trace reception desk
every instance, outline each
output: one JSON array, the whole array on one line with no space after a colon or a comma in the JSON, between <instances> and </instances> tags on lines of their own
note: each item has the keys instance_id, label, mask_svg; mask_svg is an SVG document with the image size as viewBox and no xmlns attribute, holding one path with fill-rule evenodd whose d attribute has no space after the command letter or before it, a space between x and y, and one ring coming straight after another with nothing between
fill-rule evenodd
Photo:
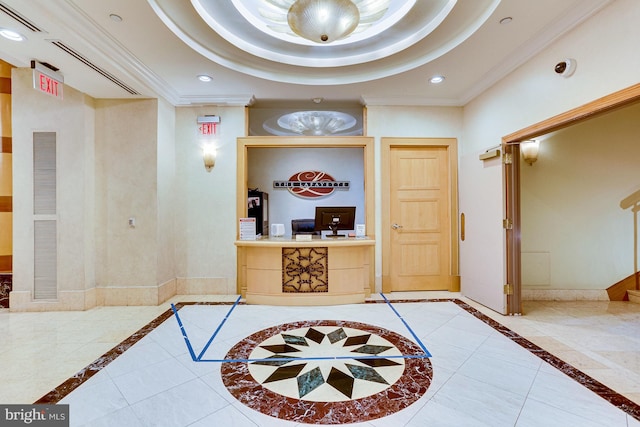
<instances>
[{"instance_id":1,"label":"reception desk","mask_svg":"<svg viewBox=\"0 0 640 427\"><path fill-rule=\"evenodd\" d=\"M304 241L288 238L264 238L253 240L239 240L235 243L238 250L238 284L240 292L249 304L284 305L324 305L362 303L370 294L373 287L373 248L376 240L368 238L347 238L339 239L314 237L311 241Z\"/></svg>"}]
</instances>

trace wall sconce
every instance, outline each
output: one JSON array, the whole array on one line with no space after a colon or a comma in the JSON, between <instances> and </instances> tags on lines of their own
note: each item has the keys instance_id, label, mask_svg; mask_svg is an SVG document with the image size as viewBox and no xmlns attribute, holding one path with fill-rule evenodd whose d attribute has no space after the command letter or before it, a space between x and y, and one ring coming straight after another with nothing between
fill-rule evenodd
<instances>
[{"instance_id":1,"label":"wall sconce","mask_svg":"<svg viewBox=\"0 0 640 427\"><path fill-rule=\"evenodd\" d=\"M205 142L203 146L203 158L206 171L210 173L215 164L216 156L216 150L214 145L211 141L215 139L220 121L220 117L216 115L197 116L198 132L201 139L202 140L211 142Z\"/></svg>"},{"instance_id":2,"label":"wall sconce","mask_svg":"<svg viewBox=\"0 0 640 427\"><path fill-rule=\"evenodd\" d=\"M529 140L527 141L523 141L520 143L520 147L524 161L530 165L537 161L538 155L539 145L539 141L535 140Z\"/></svg>"},{"instance_id":3,"label":"wall sconce","mask_svg":"<svg viewBox=\"0 0 640 427\"><path fill-rule=\"evenodd\" d=\"M216 150L213 144L206 144L203 148L203 157L205 168L207 172L211 172L215 164L216 156Z\"/></svg>"}]
</instances>

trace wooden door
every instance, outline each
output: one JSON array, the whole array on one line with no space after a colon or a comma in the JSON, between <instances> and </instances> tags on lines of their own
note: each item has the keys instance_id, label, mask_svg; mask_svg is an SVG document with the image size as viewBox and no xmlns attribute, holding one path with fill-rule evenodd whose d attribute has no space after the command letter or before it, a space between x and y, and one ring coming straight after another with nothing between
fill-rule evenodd
<instances>
[{"instance_id":1,"label":"wooden door","mask_svg":"<svg viewBox=\"0 0 640 427\"><path fill-rule=\"evenodd\" d=\"M391 291L442 290L449 290L451 282L451 224L449 152L446 146L390 147L389 190L389 223L384 225L389 227L390 252L389 257L389 285Z\"/></svg>"}]
</instances>

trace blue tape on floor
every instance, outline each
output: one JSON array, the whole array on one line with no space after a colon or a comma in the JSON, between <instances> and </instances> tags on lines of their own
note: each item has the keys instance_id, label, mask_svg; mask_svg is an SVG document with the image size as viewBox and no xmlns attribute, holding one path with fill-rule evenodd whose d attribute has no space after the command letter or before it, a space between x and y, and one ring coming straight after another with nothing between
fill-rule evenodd
<instances>
[{"instance_id":1,"label":"blue tape on floor","mask_svg":"<svg viewBox=\"0 0 640 427\"><path fill-rule=\"evenodd\" d=\"M198 362L201 359L217 335L228 318L239 303L241 299L241 295L240 297L239 295L237 299L225 317L222 321L218 326L216 330L207 343L197 358Z\"/></svg>"},{"instance_id":2,"label":"blue tape on floor","mask_svg":"<svg viewBox=\"0 0 640 427\"><path fill-rule=\"evenodd\" d=\"M426 355L393 355L389 356L352 356L312 357L290 358L267 358L245 359L201 359L196 361L199 362L235 363L246 363L269 362L286 362L311 361L334 360L365 360L388 359L424 359L431 356Z\"/></svg>"},{"instance_id":3,"label":"blue tape on floor","mask_svg":"<svg viewBox=\"0 0 640 427\"><path fill-rule=\"evenodd\" d=\"M196 358L195 353L191 344L189 340L185 329L178 314L178 310L176 308L174 304L170 304L173 311L184 339L188 349L193 361L196 361Z\"/></svg>"},{"instance_id":4,"label":"blue tape on floor","mask_svg":"<svg viewBox=\"0 0 640 427\"><path fill-rule=\"evenodd\" d=\"M408 324L404 319L396 310L391 303L382 292L380 294L389 307L393 310L396 315L397 315L414 338L419 346L420 346L425 353L426 357L430 357L432 356L428 350L426 348L422 342L417 336Z\"/></svg>"},{"instance_id":5,"label":"blue tape on floor","mask_svg":"<svg viewBox=\"0 0 640 427\"><path fill-rule=\"evenodd\" d=\"M222 327L225 323L241 300L241 296L239 296L206 344L198 356L196 356L185 329L178 314L178 311L175 306L171 304L172 309L176 317L180 329L192 359L195 362L232 363L280 362L285 361L341 360L366 359L420 359L432 357L430 353L408 324L397 311L386 297L385 295L381 293L382 298L403 323L412 335L424 353L420 355L373 356L364 356L360 357L348 356L316 357L294 358L268 358L246 359L201 359L211 345Z\"/></svg>"}]
</instances>

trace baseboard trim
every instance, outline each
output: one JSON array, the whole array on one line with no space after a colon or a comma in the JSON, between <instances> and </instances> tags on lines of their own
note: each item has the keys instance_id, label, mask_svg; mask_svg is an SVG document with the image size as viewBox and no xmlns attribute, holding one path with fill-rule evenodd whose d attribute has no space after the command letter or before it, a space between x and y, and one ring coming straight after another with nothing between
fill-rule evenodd
<instances>
[{"instance_id":1,"label":"baseboard trim","mask_svg":"<svg viewBox=\"0 0 640 427\"><path fill-rule=\"evenodd\" d=\"M586 290L582 289L572 290L537 290L532 290L522 289L522 300L525 301L609 301L609 297L606 290Z\"/></svg>"}]
</instances>

